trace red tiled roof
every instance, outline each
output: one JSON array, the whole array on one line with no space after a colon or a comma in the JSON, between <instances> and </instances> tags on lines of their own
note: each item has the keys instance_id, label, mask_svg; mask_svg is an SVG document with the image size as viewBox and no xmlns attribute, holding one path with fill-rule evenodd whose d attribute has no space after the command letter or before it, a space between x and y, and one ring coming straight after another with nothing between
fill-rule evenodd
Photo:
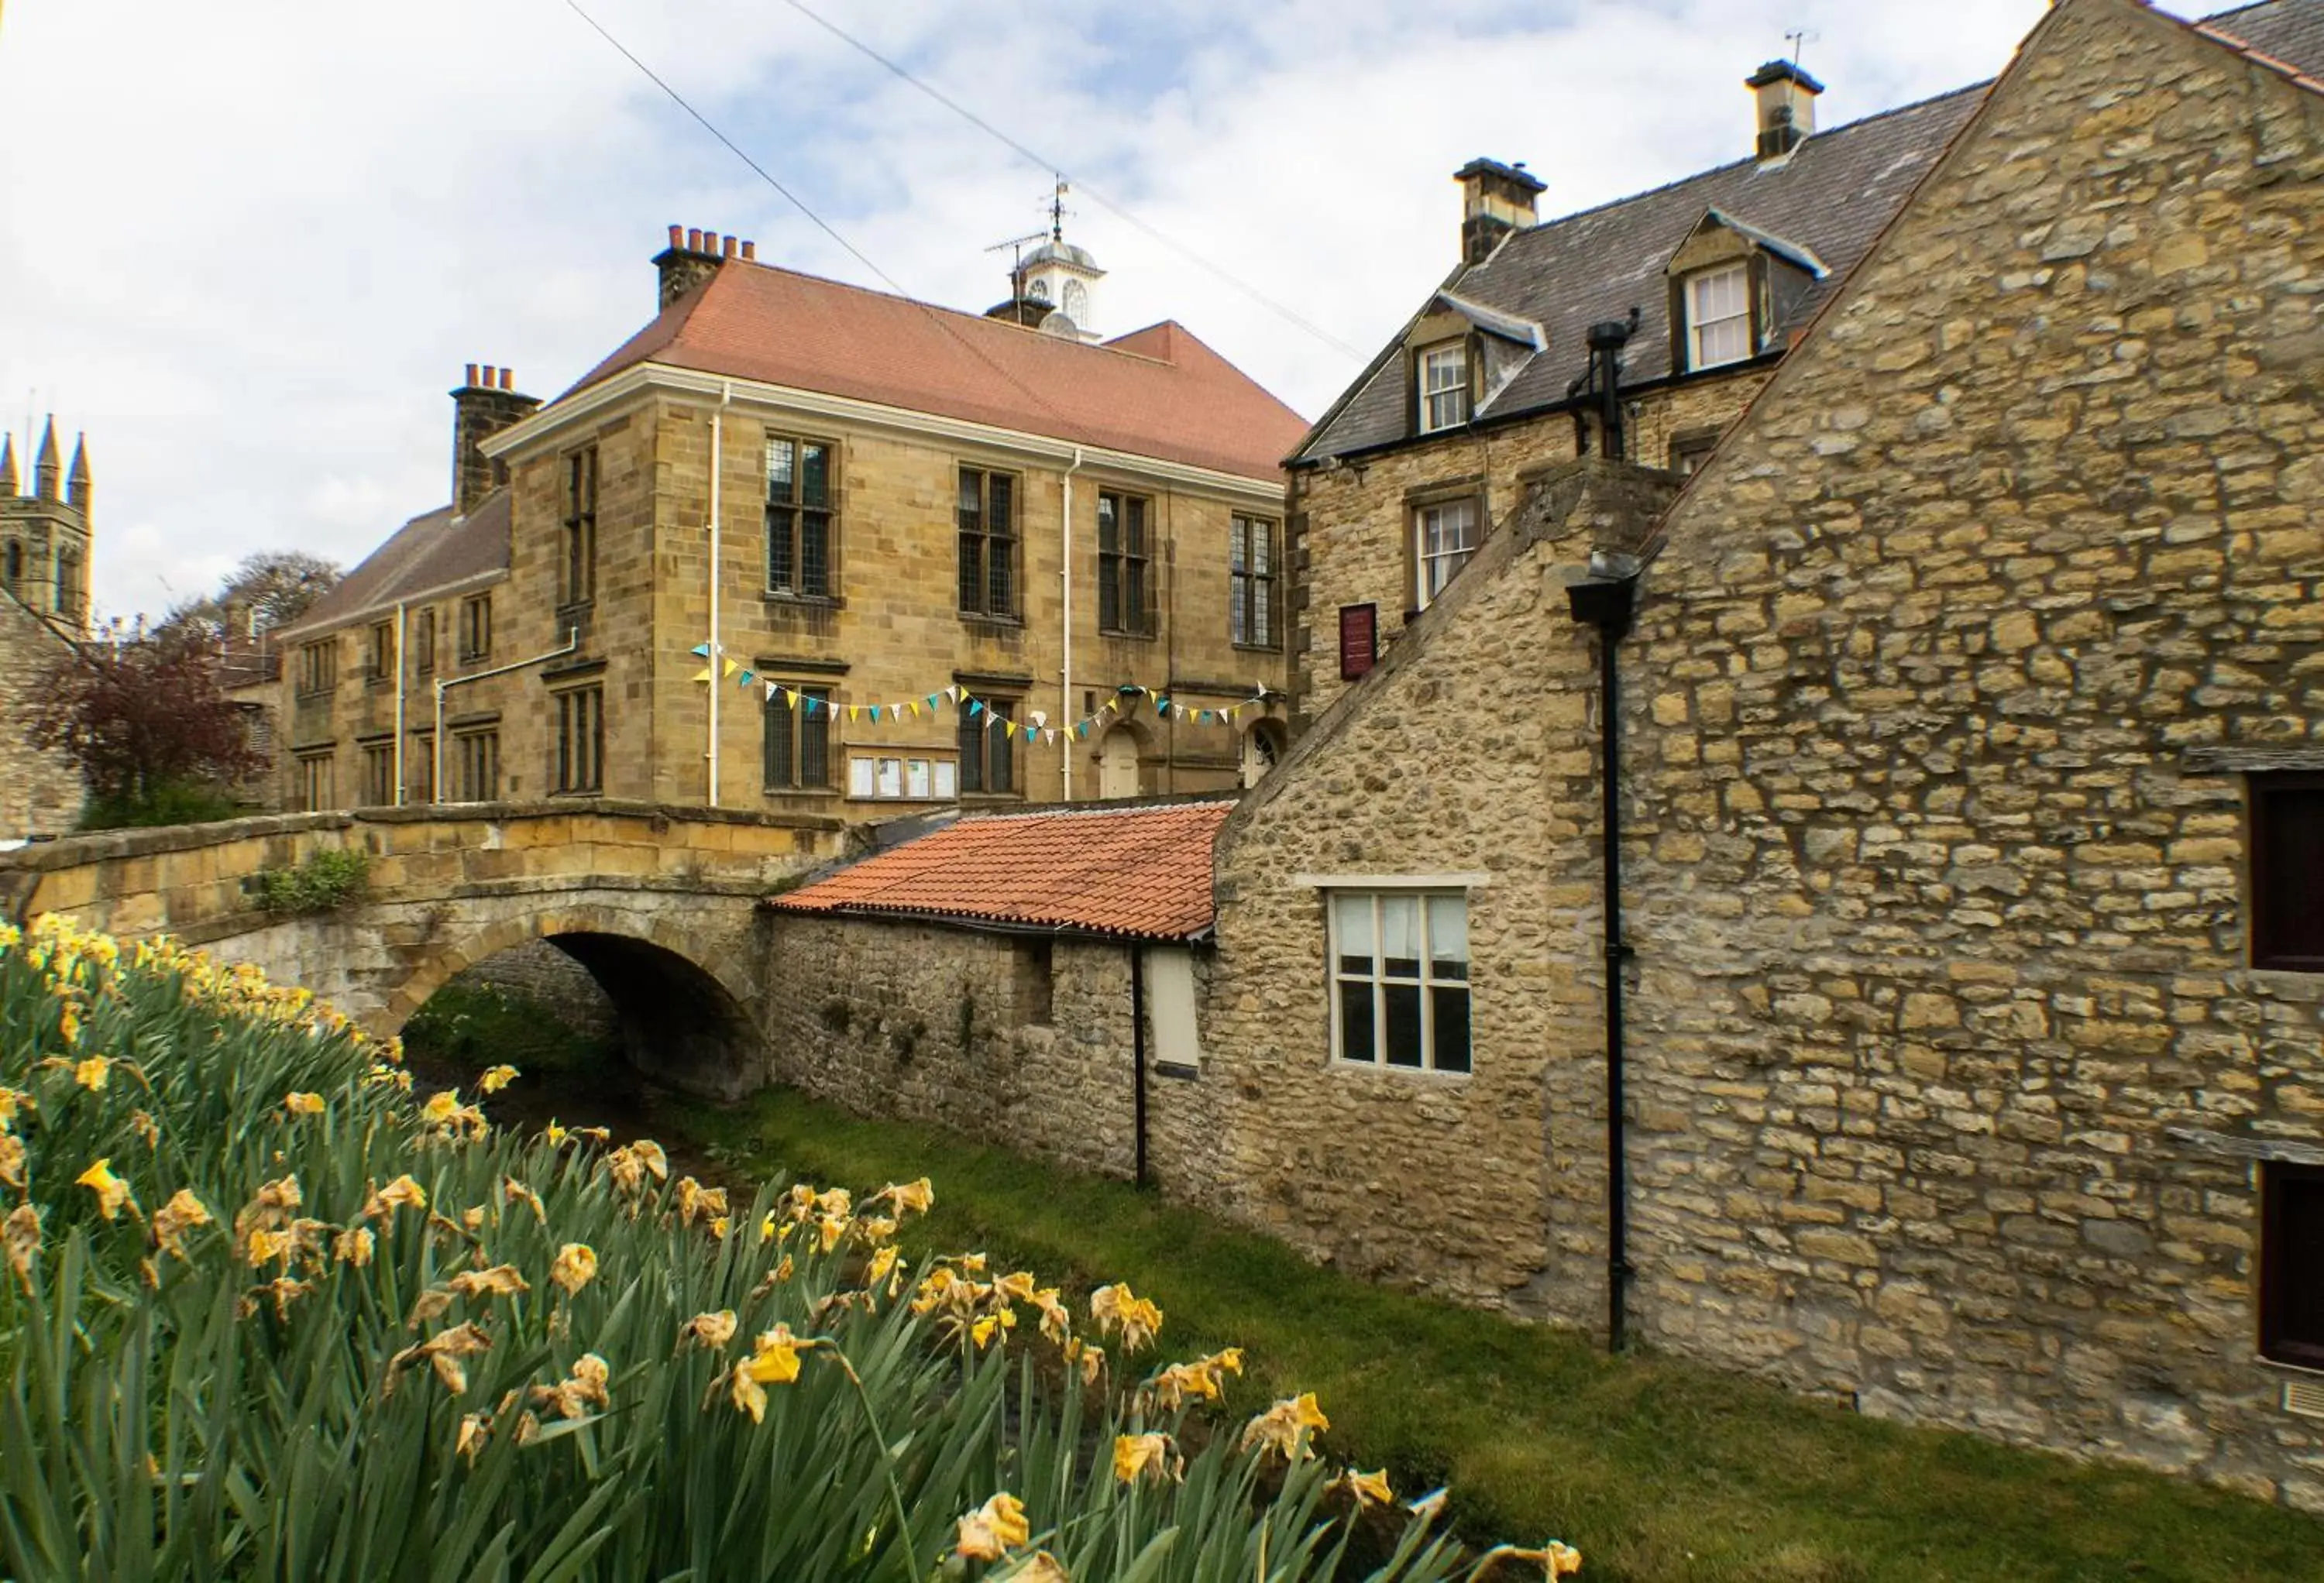
<instances>
[{"instance_id":1,"label":"red tiled roof","mask_svg":"<svg viewBox=\"0 0 2324 1583\"><path fill-rule=\"evenodd\" d=\"M1213 925L1212 850L1214 834L1235 804L1222 801L967 817L769 902L775 908L807 913L928 916L1156 939L1186 939Z\"/></svg>"},{"instance_id":2,"label":"red tiled roof","mask_svg":"<svg viewBox=\"0 0 2324 1583\"><path fill-rule=\"evenodd\" d=\"M1097 345L770 266L728 259L706 282L680 298L576 384L576 391L632 366L649 362L973 421L1269 481L1306 428L1305 420L1180 326L1167 321Z\"/></svg>"}]
</instances>

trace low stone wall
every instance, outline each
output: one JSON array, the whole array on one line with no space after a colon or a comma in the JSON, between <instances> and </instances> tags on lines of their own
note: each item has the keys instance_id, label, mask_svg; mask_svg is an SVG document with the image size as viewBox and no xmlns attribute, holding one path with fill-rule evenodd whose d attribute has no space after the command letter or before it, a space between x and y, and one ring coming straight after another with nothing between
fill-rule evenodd
<instances>
[{"instance_id":1,"label":"low stone wall","mask_svg":"<svg viewBox=\"0 0 2324 1583\"><path fill-rule=\"evenodd\" d=\"M926 924L770 913L761 978L769 1077L862 1113L933 1123L1079 1168L1126 1179L1135 1171L1136 1069L1129 945L991 934ZM1149 1069L1147 1081L1149 1172L1174 1189L1209 1173L1209 1137L1201 1079L1168 1078Z\"/></svg>"}]
</instances>

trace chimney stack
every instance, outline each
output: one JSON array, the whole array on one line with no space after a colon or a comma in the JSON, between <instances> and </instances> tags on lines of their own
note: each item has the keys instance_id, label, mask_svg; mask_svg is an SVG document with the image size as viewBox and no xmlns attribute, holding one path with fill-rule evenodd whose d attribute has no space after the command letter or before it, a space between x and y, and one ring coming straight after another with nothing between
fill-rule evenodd
<instances>
[{"instance_id":1,"label":"chimney stack","mask_svg":"<svg viewBox=\"0 0 2324 1583\"><path fill-rule=\"evenodd\" d=\"M1782 159L1814 133L1814 100L1824 86L1793 61L1774 60L1762 65L1746 82L1755 94L1757 124L1757 158L1763 162Z\"/></svg>"},{"instance_id":2,"label":"chimney stack","mask_svg":"<svg viewBox=\"0 0 2324 1583\"><path fill-rule=\"evenodd\" d=\"M492 365L466 364L464 383L450 392L455 403L453 508L458 515L467 515L493 490L507 481L506 465L484 457L481 447L485 440L531 414L540 404L538 400L514 391L512 371Z\"/></svg>"},{"instance_id":3,"label":"chimney stack","mask_svg":"<svg viewBox=\"0 0 2324 1583\"><path fill-rule=\"evenodd\" d=\"M1473 160L1454 173L1462 189L1462 257L1465 265L1480 264L1509 233L1537 224L1536 196L1545 189L1544 184L1527 172L1522 164L1509 165L1481 158Z\"/></svg>"},{"instance_id":4,"label":"chimney stack","mask_svg":"<svg viewBox=\"0 0 2324 1583\"><path fill-rule=\"evenodd\" d=\"M755 262L755 243L734 236L673 224L668 227L669 246L652 260L659 272L658 310L664 310L715 273L724 262L738 258L744 262Z\"/></svg>"}]
</instances>

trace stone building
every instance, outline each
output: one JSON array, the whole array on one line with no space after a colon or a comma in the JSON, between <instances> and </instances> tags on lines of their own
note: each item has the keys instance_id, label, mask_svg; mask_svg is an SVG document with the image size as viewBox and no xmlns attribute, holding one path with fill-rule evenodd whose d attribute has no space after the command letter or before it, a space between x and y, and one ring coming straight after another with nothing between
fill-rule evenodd
<instances>
[{"instance_id":1,"label":"stone building","mask_svg":"<svg viewBox=\"0 0 2324 1583\"><path fill-rule=\"evenodd\" d=\"M1204 1085L1197 1008L1209 982L1213 842L1233 802L1194 797L1167 804L974 815L945 824L766 903L761 1018L768 1078L864 1109L972 1129L979 1137L1118 1176L1181 1182L1209 1152L1211 1085Z\"/></svg>"},{"instance_id":2,"label":"stone building","mask_svg":"<svg viewBox=\"0 0 2324 1583\"><path fill-rule=\"evenodd\" d=\"M2130 0L2059 0L1995 84L1945 105L1945 138L1776 365L1746 364L1757 395L1690 476L1591 454L1524 477L1465 436L1497 514L1493 531L1364 680L1338 693L1219 836L1217 940L1202 1027L1209 1153L1170 1185L1358 1271L1764 1373L1876 1413L2173 1469L2324 1512L2324 5L2279 0L2190 25ZM1323 504L1367 486L1309 459L1298 484L1317 589L1335 585ZM1425 446L1373 462L1370 500L1396 511Z\"/></svg>"},{"instance_id":3,"label":"stone building","mask_svg":"<svg viewBox=\"0 0 2324 1583\"><path fill-rule=\"evenodd\" d=\"M1270 763L1285 741L1281 460L1303 430L1299 419L1175 322L1093 344L1065 325L961 313L761 264L749 243L673 227L659 266L658 316L558 399L540 406L490 376L459 390L455 506L410 523L293 630L282 633L294 805L583 794L867 820L940 809L1235 787ZM1099 272L1076 248L1050 262L1087 303ZM428 782L438 693L445 695L441 785Z\"/></svg>"},{"instance_id":4,"label":"stone building","mask_svg":"<svg viewBox=\"0 0 2324 1583\"><path fill-rule=\"evenodd\" d=\"M1744 407L1981 100L1982 85L1819 132L1813 109L1822 86L1794 63L1775 60L1748 78L1757 133L1739 160L1624 200L1538 223L1536 206L1548 187L1522 166L1475 159L1455 174L1463 196L1457 264L1318 423L1290 459L1289 508L1295 591L1291 629L1292 689L1302 718L1316 716L1438 596L1542 470L1584 454L1610 454L1683 473L1695 465Z\"/></svg>"},{"instance_id":5,"label":"stone building","mask_svg":"<svg viewBox=\"0 0 2324 1583\"><path fill-rule=\"evenodd\" d=\"M12 437L0 434L0 842L61 832L75 825L85 797L78 768L60 752L34 750L25 740L27 693L51 667L89 634L92 481L84 440L77 438L69 469L61 462L53 418L50 419L31 469L32 492L23 495Z\"/></svg>"}]
</instances>

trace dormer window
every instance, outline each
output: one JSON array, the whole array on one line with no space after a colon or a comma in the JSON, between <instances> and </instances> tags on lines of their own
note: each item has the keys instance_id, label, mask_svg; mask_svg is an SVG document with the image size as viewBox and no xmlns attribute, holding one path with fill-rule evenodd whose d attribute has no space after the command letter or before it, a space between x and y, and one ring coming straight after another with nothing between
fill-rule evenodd
<instances>
[{"instance_id":1,"label":"dormer window","mask_svg":"<svg viewBox=\"0 0 2324 1583\"><path fill-rule=\"evenodd\" d=\"M1689 368L1701 370L1745 360L1752 354L1748 265L1738 262L1694 273L1684 282Z\"/></svg>"},{"instance_id":2,"label":"dormer window","mask_svg":"<svg viewBox=\"0 0 2324 1583\"><path fill-rule=\"evenodd\" d=\"M1425 350L1419 357L1418 382L1420 431L1424 435L1465 424L1470 415L1470 389L1466 346L1458 342Z\"/></svg>"}]
</instances>

